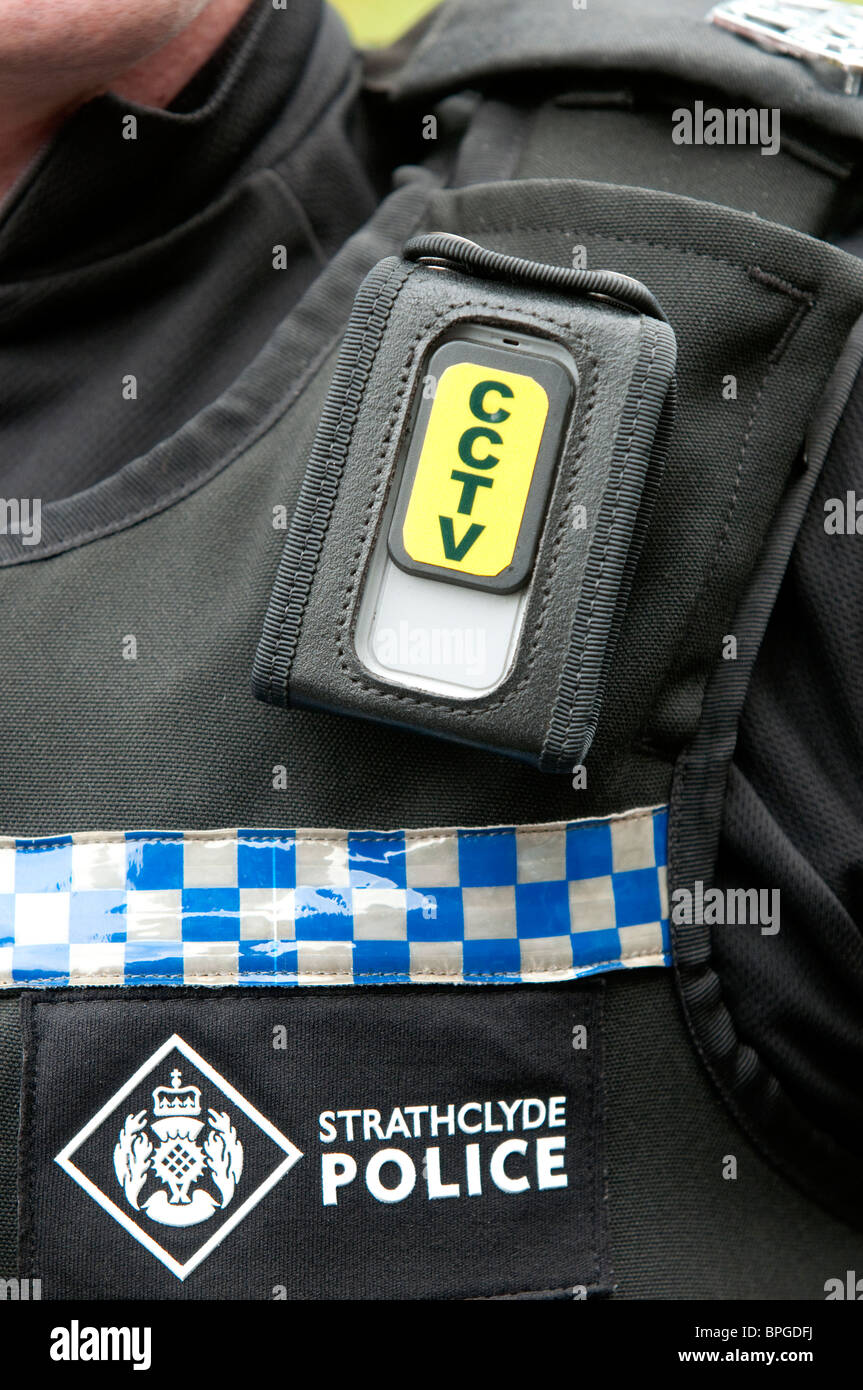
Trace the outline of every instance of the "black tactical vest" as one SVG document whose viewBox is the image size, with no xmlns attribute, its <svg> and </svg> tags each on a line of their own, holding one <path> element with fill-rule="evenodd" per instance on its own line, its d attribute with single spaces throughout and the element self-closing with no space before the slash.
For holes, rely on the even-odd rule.
<svg viewBox="0 0 863 1390">
<path fill-rule="evenodd" d="M 860 1258 L 862 990 L 856 483 L 863 270 L 850 241 L 859 223 L 860 106 L 811 67 L 707 22 L 698 0 L 524 5 L 488 0 L 443 7 L 405 44 L 369 59 L 366 83 L 379 120 L 407 130 L 411 157 L 371 217 L 341 246 L 245 370 L 221 394 L 149 451 L 79 495 L 44 506 L 38 542 L 0 535 L 3 722 L 0 868 L 3 1274 L 41 1281 L 43 1298 L 818 1298 Z M 470 526 L 492 531 L 495 470 L 530 456 L 517 586 L 482 585 L 470 567 Z M 439 627 L 407 606 L 376 647 L 362 602 L 381 567 L 445 589 Z M 494 683 L 465 698 L 433 673 L 486 659 L 494 630 L 478 608 L 516 626 Z M 429 436 L 463 476 L 451 507 L 444 499 Z M 404 530 L 427 471 L 431 532 Z M 448 371 L 463 395 L 434 411 Z M 521 419 L 527 380 L 547 399 Z"/>
</svg>

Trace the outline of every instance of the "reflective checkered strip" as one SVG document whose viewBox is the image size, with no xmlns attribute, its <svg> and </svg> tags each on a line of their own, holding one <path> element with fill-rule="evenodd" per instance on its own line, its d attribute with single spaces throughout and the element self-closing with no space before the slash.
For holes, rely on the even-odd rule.
<svg viewBox="0 0 863 1390">
<path fill-rule="evenodd" d="M 660 806 L 604 819 L 524 827 L 377 832 L 254 830 L 88 833 L 29 839 L 0 838 L 0 984 L 5 987 L 83 985 L 266 985 L 550 982 L 615 969 L 670 964 L 666 875 L 667 808 Z"/>
</svg>

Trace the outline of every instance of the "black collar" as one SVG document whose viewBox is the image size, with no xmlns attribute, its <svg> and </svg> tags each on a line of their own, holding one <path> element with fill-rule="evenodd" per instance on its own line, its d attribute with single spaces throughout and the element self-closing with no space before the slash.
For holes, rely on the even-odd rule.
<svg viewBox="0 0 863 1390">
<path fill-rule="evenodd" d="M 260 139 L 285 107 L 286 97 L 298 84 L 321 20 L 322 0 L 293 0 L 289 11 L 275 10 L 268 0 L 255 0 L 249 11 L 218 51 L 165 110 L 144 107 L 109 93 L 84 104 L 66 123 L 13 190 L 0 217 L 0 279 L 28 278 L 82 266 L 158 237 L 204 208 L 250 160 Z M 124 116 L 136 117 L 137 139 L 123 138 Z"/>
</svg>

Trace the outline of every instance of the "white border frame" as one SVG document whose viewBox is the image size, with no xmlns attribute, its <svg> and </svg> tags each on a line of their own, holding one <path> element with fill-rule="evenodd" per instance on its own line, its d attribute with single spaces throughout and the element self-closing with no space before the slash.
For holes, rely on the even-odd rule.
<svg viewBox="0 0 863 1390">
<path fill-rule="evenodd" d="M 150 1058 L 149 1058 L 55 1157 L 55 1162 L 95 1201 L 182 1282 L 225 1238 L 300 1159 L 304 1154 L 175 1032 Z M 90 1136 L 114 1111 L 123 1099 L 143 1081 L 165 1056 L 176 1048 L 288 1156 L 183 1265 L 173 1257 L 92 1182 L 71 1160 L 73 1155 Z"/>
</svg>

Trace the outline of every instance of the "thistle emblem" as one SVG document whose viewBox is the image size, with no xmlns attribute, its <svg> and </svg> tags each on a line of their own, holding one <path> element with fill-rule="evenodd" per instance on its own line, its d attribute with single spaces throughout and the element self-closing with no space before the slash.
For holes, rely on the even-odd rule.
<svg viewBox="0 0 863 1390">
<path fill-rule="evenodd" d="M 170 1086 L 160 1085 L 153 1090 L 153 1121 L 149 1123 L 147 1110 L 127 1115 L 113 1152 L 114 1171 L 130 1206 L 160 1224 L 178 1227 L 197 1225 L 229 1205 L 243 1171 L 243 1148 L 227 1112 L 208 1110 L 209 1129 L 202 1146 L 197 1141 L 205 1123 L 198 1118 L 201 1112 L 201 1090 L 194 1085 L 181 1086 L 182 1074 L 174 1067 Z M 140 1201 L 141 1191 L 152 1177 L 164 1184 Z M 148 1125 L 159 1142 L 156 1147 L 147 1132 Z"/>
</svg>

